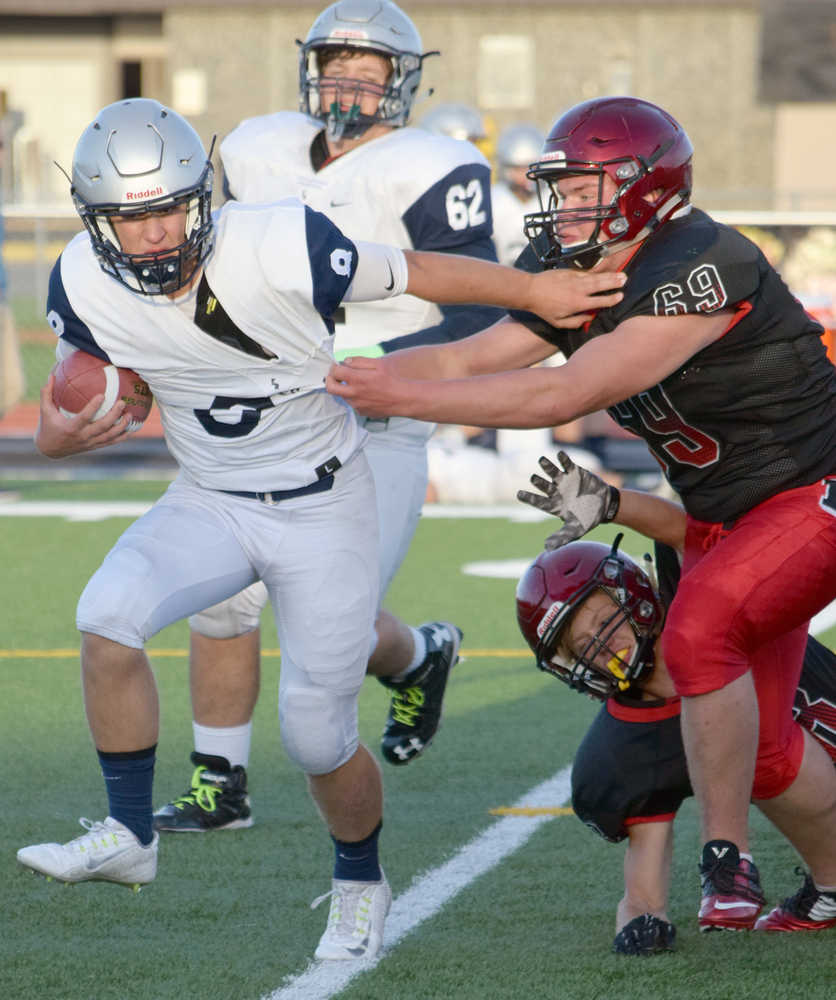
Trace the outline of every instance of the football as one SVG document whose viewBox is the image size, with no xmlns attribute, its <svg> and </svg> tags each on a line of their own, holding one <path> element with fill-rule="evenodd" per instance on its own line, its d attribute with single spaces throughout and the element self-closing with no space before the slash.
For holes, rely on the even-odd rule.
<svg viewBox="0 0 836 1000">
<path fill-rule="evenodd" d="M 153 396 L 148 385 L 137 373 L 130 369 L 117 367 L 87 352 L 77 350 L 58 364 L 54 372 L 55 378 L 53 397 L 55 404 L 64 416 L 71 417 L 80 412 L 93 396 L 103 392 L 105 398 L 93 418 L 102 417 L 120 397 L 127 403 L 125 414 L 129 422 L 129 433 L 137 430 L 146 420 L 153 402 Z"/>
</svg>

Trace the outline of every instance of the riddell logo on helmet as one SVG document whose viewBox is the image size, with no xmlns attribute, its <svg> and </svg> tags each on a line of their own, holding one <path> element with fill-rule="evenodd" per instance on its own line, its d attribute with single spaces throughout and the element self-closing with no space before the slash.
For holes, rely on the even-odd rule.
<svg viewBox="0 0 836 1000">
<path fill-rule="evenodd" d="M 554 620 L 560 613 L 564 607 L 564 602 L 555 601 L 546 612 L 537 627 L 537 635 L 541 638 Z"/>
<path fill-rule="evenodd" d="M 164 194 L 164 190 L 160 185 L 155 188 L 136 192 L 126 192 L 126 200 L 129 201 L 154 197 Z"/>
<path fill-rule="evenodd" d="M 330 33 L 329 37 L 333 38 L 357 39 L 368 40 L 368 33 L 362 30 L 342 28 L 336 28 Z"/>
</svg>

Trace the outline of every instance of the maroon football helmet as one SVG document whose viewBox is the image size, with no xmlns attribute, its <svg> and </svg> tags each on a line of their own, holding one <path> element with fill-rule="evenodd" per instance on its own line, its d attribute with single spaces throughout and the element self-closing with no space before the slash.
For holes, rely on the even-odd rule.
<svg viewBox="0 0 836 1000">
<path fill-rule="evenodd" d="M 546 266 L 555 266 L 560 258 L 582 268 L 592 267 L 604 254 L 641 240 L 689 201 L 692 179 L 691 160 L 694 149 L 686 133 L 670 114 L 652 103 L 631 97 L 605 97 L 580 103 L 560 116 L 550 130 L 539 161 L 532 164 L 528 176 L 537 183 L 542 211 L 525 216 L 525 231 L 539 260 Z M 568 176 L 589 175 L 598 177 L 598 204 L 580 209 L 562 209 L 557 183 Z M 561 248 L 556 229 L 559 221 L 597 224 L 588 241 Z M 618 190 L 612 200 L 605 203 L 601 193 L 605 174 L 615 182 Z M 658 195 L 649 201 L 644 197 L 658 191 Z"/>
<path fill-rule="evenodd" d="M 575 689 L 602 700 L 619 691 L 624 691 L 648 675 L 654 666 L 654 647 L 664 619 L 664 608 L 647 574 L 630 558 L 617 550 L 621 539 L 620 533 L 612 546 L 590 541 L 572 542 L 556 550 L 542 552 L 526 570 L 519 582 L 516 593 L 517 619 L 522 633 L 535 655 L 538 667 L 554 675 Z M 614 601 L 613 613 L 602 622 L 597 632 L 579 653 L 569 655 L 561 649 L 561 640 L 578 607 L 596 590 L 601 590 Z M 625 621 L 637 639 L 625 658 L 609 647 L 609 639 Z M 595 661 L 603 651 L 607 656 L 607 667 Z"/>
</svg>

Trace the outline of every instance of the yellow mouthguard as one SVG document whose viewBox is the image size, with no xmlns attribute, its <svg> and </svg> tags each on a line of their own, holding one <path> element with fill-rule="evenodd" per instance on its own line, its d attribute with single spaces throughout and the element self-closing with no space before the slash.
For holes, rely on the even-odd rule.
<svg viewBox="0 0 836 1000">
<path fill-rule="evenodd" d="M 607 662 L 607 668 L 611 673 L 619 679 L 618 689 L 624 692 L 629 686 L 629 682 L 626 678 L 624 671 L 620 665 L 629 653 L 629 649 L 625 648 L 617 651 L 615 655 Z"/>
</svg>

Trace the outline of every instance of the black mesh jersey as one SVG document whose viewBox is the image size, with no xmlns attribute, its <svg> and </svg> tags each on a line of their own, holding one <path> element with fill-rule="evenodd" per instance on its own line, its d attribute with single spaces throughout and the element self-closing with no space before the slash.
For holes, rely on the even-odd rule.
<svg viewBox="0 0 836 1000">
<path fill-rule="evenodd" d="M 580 819 L 607 840 L 617 842 L 626 838 L 628 821 L 672 820 L 682 801 L 692 794 L 681 735 L 678 698 L 662 703 L 610 699 L 601 708 L 584 737 L 574 759 L 572 771 L 572 807 Z"/>
<path fill-rule="evenodd" d="M 589 338 L 613 331 L 622 321 L 638 315 L 661 316 L 727 310 L 734 311 L 727 333 L 659 383 L 608 410 L 617 423 L 645 439 L 689 513 L 697 519 L 710 522 L 730 521 L 778 492 L 811 483 L 836 471 L 836 369 L 827 358 L 819 324 L 809 316 L 756 246 L 739 233 L 697 210 L 663 225 L 643 243 L 625 267 L 628 278 L 622 303 L 599 312 L 583 331 L 560 330 L 527 312 L 511 312 L 511 316 L 557 347 L 568 357 Z M 542 269 L 530 247 L 522 253 L 515 266 L 533 272 Z"/>
<path fill-rule="evenodd" d="M 572 806 L 578 817 L 608 841 L 617 842 L 624 839 L 632 822 L 673 819 L 683 800 L 693 794 L 687 774 L 686 758 L 680 730 L 679 698 L 656 702 L 634 700 L 620 694 L 602 706 L 584 737 L 574 759 L 572 771 Z M 798 722 L 818 739 L 836 763 L 836 655 L 810 635 L 805 652 L 804 663 L 792 713 Z"/>
<path fill-rule="evenodd" d="M 625 839 L 630 822 L 672 819 L 684 799 L 692 794 L 679 724 L 679 698 L 656 702 L 642 701 L 620 695 L 607 701 L 594 719 L 575 756 L 572 773 L 572 803 L 578 817 L 607 840 L 615 842 Z M 793 716 L 820 741 L 836 763 L 836 655 L 810 635 L 806 646 L 803 668 L 793 708 Z M 656 566 L 661 597 L 666 608 L 673 598 L 679 578 L 679 564 L 675 551 L 656 543 Z"/>
</svg>

